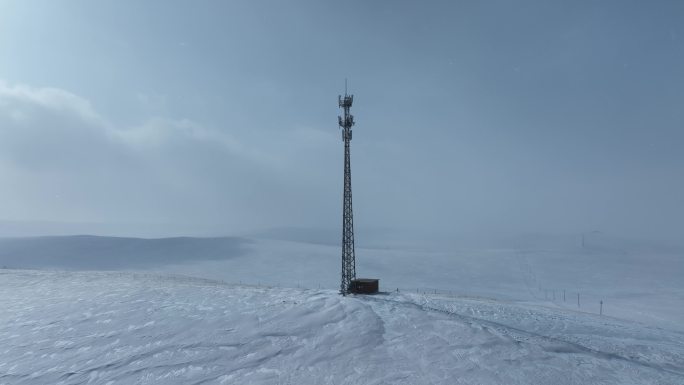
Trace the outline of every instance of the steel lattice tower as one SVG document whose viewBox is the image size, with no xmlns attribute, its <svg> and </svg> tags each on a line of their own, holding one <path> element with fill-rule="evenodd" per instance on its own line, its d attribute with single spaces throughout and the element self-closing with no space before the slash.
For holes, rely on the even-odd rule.
<svg viewBox="0 0 684 385">
<path fill-rule="evenodd" d="M 339 125 L 342 130 L 342 139 L 344 142 L 344 185 L 343 208 L 342 233 L 342 264 L 340 294 L 347 295 L 350 291 L 350 284 L 352 280 L 356 278 L 353 222 L 352 199 L 351 174 L 350 159 L 350 142 L 352 138 L 352 127 L 355 123 L 353 117 L 350 113 L 350 108 L 353 102 L 353 94 L 348 96 L 345 83 L 345 93 L 344 97 L 338 95 L 338 101 L 339 107 L 344 109 L 344 116 L 338 116 Z"/>
</svg>

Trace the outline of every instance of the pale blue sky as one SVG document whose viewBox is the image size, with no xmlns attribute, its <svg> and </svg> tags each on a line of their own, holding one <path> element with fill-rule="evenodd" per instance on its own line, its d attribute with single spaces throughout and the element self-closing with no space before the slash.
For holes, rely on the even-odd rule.
<svg viewBox="0 0 684 385">
<path fill-rule="evenodd" d="M 227 234 L 276 226 L 338 228 L 341 214 L 342 149 L 337 126 L 337 97 L 348 77 L 357 121 L 352 148 L 355 215 L 357 226 L 439 233 L 550 232 L 575 233 L 597 229 L 620 235 L 678 239 L 684 228 L 684 133 L 684 2 L 678 1 L 372 1 L 0 1 L 0 178 L 0 220 L 77 222 L 181 224 Z"/>
</svg>

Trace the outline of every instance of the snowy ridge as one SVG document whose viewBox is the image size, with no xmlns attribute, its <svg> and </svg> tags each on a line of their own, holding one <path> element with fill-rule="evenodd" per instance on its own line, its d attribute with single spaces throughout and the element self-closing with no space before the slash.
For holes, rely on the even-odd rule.
<svg viewBox="0 0 684 385">
<path fill-rule="evenodd" d="M 388 384 L 576 384 L 599 383 L 680 384 L 684 382 L 684 334 L 627 321 L 542 306 L 509 302 L 400 293 L 368 297 L 341 297 L 331 290 L 308 290 L 231 285 L 216 281 L 184 277 L 108 272 L 59 272 L 0 270 L 0 338 L 0 384 L 202 384 L 309 384 Z"/>
<path fill-rule="evenodd" d="M 0 265 L 15 268 L 46 268 L 98 270 L 103 269 L 126 269 L 152 267 L 174 263 L 181 263 L 189 261 L 222 260 L 239 257 L 244 254 L 246 245 L 251 241 L 242 238 L 232 237 L 199 238 L 187 237 L 160 238 L 154 239 L 77 235 L 75 236 L 54 236 L 11 238 L 0 238 Z"/>
</svg>

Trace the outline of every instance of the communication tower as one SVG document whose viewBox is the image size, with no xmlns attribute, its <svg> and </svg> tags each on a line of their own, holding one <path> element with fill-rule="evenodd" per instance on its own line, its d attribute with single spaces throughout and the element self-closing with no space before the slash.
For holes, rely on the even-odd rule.
<svg viewBox="0 0 684 385">
<path fill-rule="evenodd" d="M 348 95 L 345 82 L 345 92 L 344 97 L 338 96 L 338 106 L 343 109 L 343 116 L 338 116 L 338 122 L 341 129 L 342 139 L 344 143 L 344 182 L 343 205 L 342 238 L 342 268 L 340 293 L 344 295 L 348 294 L 350 290 L 351 281 L 356 278 L 353 222 L 352 199 L 351 174 L 350 159 L 350 142 L 352 138 L 352 127 L 355 123 L 354 118 L 350 111 L 353 101 L 353 95 Z"/>
</svg>

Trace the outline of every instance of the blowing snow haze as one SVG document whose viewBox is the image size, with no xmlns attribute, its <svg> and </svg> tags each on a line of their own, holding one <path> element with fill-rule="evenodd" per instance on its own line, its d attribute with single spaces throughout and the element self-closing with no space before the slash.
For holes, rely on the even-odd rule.
<svg viewBox="0 0 684 385">
<path fill-rule="evenodd" d="M 236 235 L 282 228 L 312 229 L 312 238 L 326 228 L 337 234 L 342 186 L 342 150 L 336 121 L 338 96 L 347 77 L 356 99 L 353 162 L 356 221 L 359 227 L 410 237 L 543 233 L 576 234 L 597 230 L 620 236 L 678 241 L 682 228 L 684 185 L 684 108 L 684 3 L 677 1 L 623 1 L 351 2 L 156 1 L 0 1 L 0 178 L 0 218 L 4 236 L 54 233 L 96 233 L 134 236 L 191 235 Z"/>
</svg>

